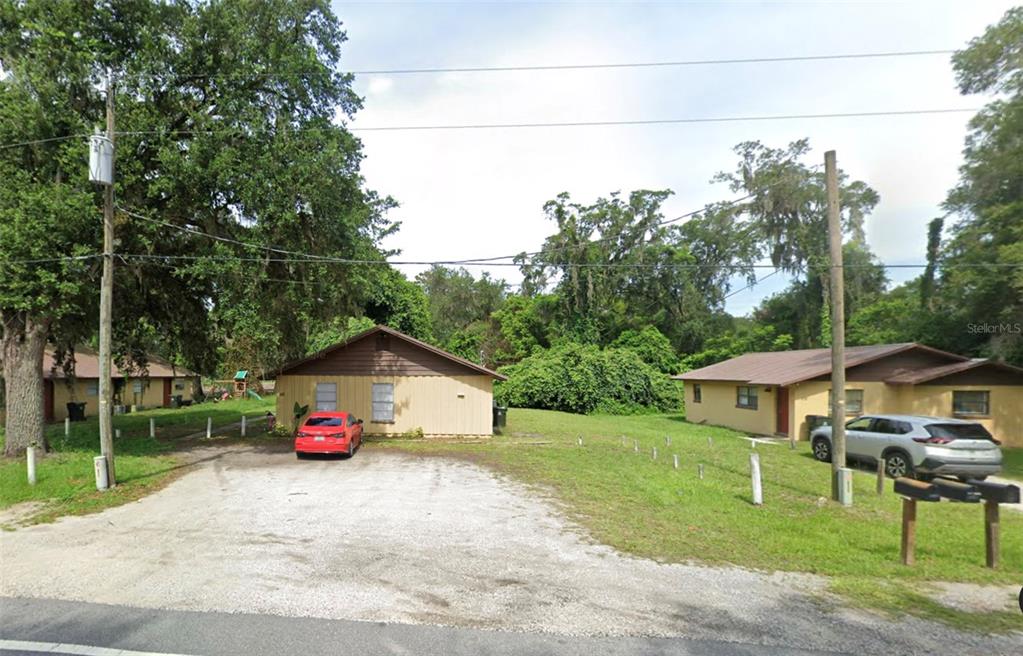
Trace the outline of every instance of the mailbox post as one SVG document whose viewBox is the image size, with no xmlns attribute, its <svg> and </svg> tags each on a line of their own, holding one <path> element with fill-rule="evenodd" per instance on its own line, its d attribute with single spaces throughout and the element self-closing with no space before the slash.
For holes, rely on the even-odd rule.
<svg viewBox="0 0 1023 656">
<path fill-rule="evenodd" d="M 902 497 L 901 559 L 903 564 L 910 566 L 915 563 L 915 552 L 916 506 L 918 500 L 936 502 L 940 500 L 939 492 L 935 485 L 908 478 L 902 477 L 894 480 L 894 491 Z"/>
<path fill-rule="evenodd" d="M 999 524 L 999 503 L 1006 503 L 1015 504 L 1020 502 L 1021 495 L 1019 486 L 995 483 L 986 481 L 970 480 L 969 484 L 977 490 L 984 501 L 985 509 L 985 546 L 986 566 L 993 569 L 998 567 L 1000 547 Z"/>
</svg>

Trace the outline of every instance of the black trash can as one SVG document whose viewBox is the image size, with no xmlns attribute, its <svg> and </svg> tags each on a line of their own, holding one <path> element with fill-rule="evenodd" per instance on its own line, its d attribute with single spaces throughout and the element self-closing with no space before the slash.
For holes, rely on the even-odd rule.
<svg viewBox="0 0 1023 656">
<path fill-rule="evenodd" d="M 182 405 L 183 395 L 174 395 L 169 399 L 171 400 L 170 407 L 173 408 L 180 408 Z"/>
<path fill-rule="evenodd" d="M 80 403 L 68 402 L 66 405 L 68 416 L 71 421 L 85 421 L 85 413 L 86 403 Z"/>
<path fill-rule="evenodd" d="M 811 415 L 806 415 L 806 420 L 809 432 L 811 432 L 822 426 L 830 425 L 830 417 L 821 415 Z"/>
<path fill-rule="evenodd" d="M 508 407 L 500 406 L 495 405 L 493 408 L 493 428 L 505 428 L 507 421 L 507 415 Z"/>
</svg>

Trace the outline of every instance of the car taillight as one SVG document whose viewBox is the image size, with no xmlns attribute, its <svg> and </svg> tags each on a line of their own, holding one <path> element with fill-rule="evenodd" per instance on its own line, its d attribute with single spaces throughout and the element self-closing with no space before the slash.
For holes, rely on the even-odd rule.
<svg viewBox="0 0 1023 656">
<path fill-rule="evenodd" d="M 952 442 L 953 440 L 945 438 L 939 437 L 932 437 L 928 438 L 918 437 L 916 438 L 912 438 L 915 442 L 927 444 L 947 444 Z"/>
<path fill-rule="evenodd" d="M 336 438 L 343 438 L 345 434 L 343 431 L 342 432 L 336 433 L 329 435 L 329 437 Z"/>
</svg>

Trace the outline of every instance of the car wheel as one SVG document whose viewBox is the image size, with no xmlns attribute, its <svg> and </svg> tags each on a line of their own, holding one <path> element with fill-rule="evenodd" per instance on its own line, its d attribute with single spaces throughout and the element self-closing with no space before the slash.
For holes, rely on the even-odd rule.
<svg viewBox="0 0 1023 656">
<path fill-rule="evenodd" d="M 349 443 L 348 452 L 348 458 L 353 458 L 355 449 L 354 445 L 354 441 L 350 439 Z"/>
<path fill-rule="evenodd" d="M 831 462 L 831 451 L 830 444 L 827 439 L 818 437 L 814 441 L 812 447 L 813 455 L 818 461 L 825 462 Z"/>
<path fill-rule="evenodd" d="M 306 454 L 302 452 L 296 452 L 296 458 L 299 459 L 305 459 Z"/>
<path fill-rule="evenodd" d="M 912 464 L 908 454 L 902 451 L 891 451 L 884 456 L 885 460 L 885 472 L 888 477 L 893 478 L 912 476 L 913 472 Z"/>
<path fill-rule="evenodd" d="M 989 477 L 985 475 L 983 476 L 958 476 L 957 478 L 960 482 L 968 484 L 971 480 L 981 482 L 986 480 Z"/>
</svg>

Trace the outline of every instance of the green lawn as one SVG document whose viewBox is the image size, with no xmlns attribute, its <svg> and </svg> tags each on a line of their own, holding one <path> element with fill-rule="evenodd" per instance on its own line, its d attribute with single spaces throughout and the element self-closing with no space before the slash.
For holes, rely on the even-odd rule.
<svg viewBox="0 0 1023 656">
<path fill-rule="evenodd" d="M 0 459 L 0 510 L 25 501 L 40 501 L 42 506 L 32 511 L 30 521 L 48 521 L 63 515 L 93 512 L 134 500 L 166 484 L 178 472 L 179 458 L 173 454 L 176 439 L 205 429 L 207 417 L 212 417 L 214 428 L 239 421 L 241 413 L 254 418 L 272 409 L 274 401 L 273 397 L 260 401 L 248 399 L 204 404 L 178 409 L 158 409 L 114 417 L 114 427 L 122 432 L 121 438 L 115 439 L 115 456 L 118 484 L 114 489 L 103 492 L 96 491 L 92 458 L 99 454 L 98 421 L 96 417 L 71 424 L 70 435 L 65 436 L 63 423 L 48 426 L 46 433 L 52 452 L 39 460 L 37 467 L 37 485 L 28 485 L 24 459 Z M 156 418 L 157 439 L 149 438 L 149 418 Z M 238 430 L 216 432 L 226 435 L 237 435 Z"/>
<path fill-rule="evenodd" d="M 942 618 L 938 611 L 917 599 L 928 581 L 959 581 L 996 584 L 1018 584 L 1023 572 L 1023 514 L 1002 511 L 1002 567 L 995 571 L 984 567 L 983 509 L 977 504 L 922 504 L 918 511 L 917 565 L 909 568 L 900 564 L 900 503 L 887 481 L 885 495 L 877 497 L 873 473 L 858 473 L 854 478 L 854 506 L 846 509 L 830 501 L 830 466 L 812 460 L 806 442 L 793 451 L 786 445 L 758 445 L 764 482 L 764 506 L 752 506 L 749 467 L 750 443 L 730 430 L 689 424 L 677 416 L 583 416 L 544 411 L 512 409 L 504 436 L 478 443 L 382 442 L 386 446 L 428 453 L 459 455 L 486 464 L 551 493 L 572 517 L 590 530 L 594 538 L 622 551 L 666 562 L 730 563 L 759 569 L 810 572 L 833 577 L 836 590 L 873 607 Z M 966 618 L 983 629 L 1023 628 L 1018 612 Z M 674 453 L 680 456 L 680 470 L 671 467 Z M 699 464 L 704 464 L 704 480 L 698 478 Z M 659 459 L 653 460 L 650 452 L 656 445 Z M 671 436 L 672 446 L 665 446 L 665 436 Z"/>
<path fill-rule="evenodd" d="M 1003 469 L 1002 476 L 1016 480 L 1023 481 L 1023 448 L 1008 448 L 1002 447 L 1003 457 Z"/>
</svg>

